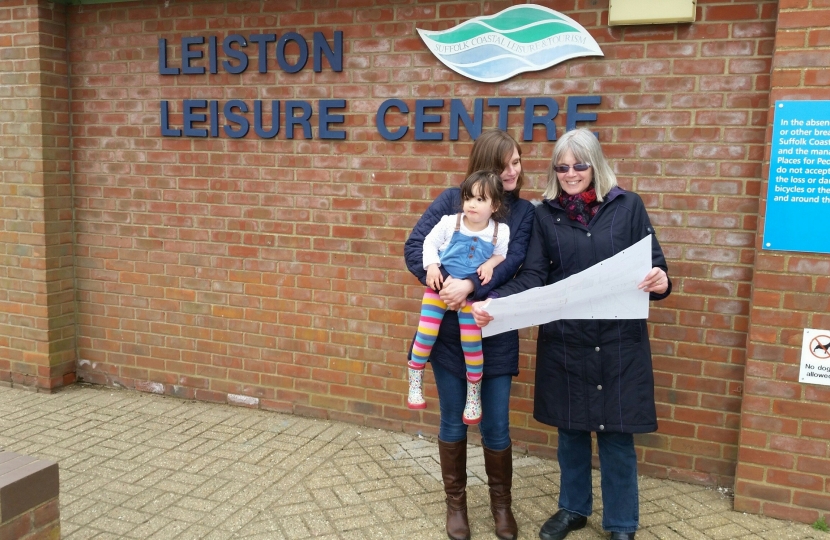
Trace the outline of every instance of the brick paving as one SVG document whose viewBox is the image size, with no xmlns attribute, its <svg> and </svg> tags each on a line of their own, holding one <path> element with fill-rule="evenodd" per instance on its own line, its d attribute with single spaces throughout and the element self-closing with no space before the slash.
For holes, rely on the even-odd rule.
<svg viewBox="0 0 830 540">
<path fill-rule="evenodd" d="M 75 385 L 51 395 L 0 386 L 0 448 L 60 463 L 60 503 L 62 538 L 69 540 L 92 539 L 444 539 L 444 506 L 437 447 L 433 440 L 338 422 L 311 419 L 233 406 L 196 402 L 120 389 Z M 830 540 L 830 535 L 805 525 L 731 511 L 729 493 L 685 483 L 641 477 L 641 526 L 637 539 L 709 539 Z M 522 539 L 538 538 L 538 528 L 556 508 L 558 465 L 553 461 L 518 454 L 514 456 L 514 508 Z M 468 501 L 473 538 L 493 538 L 481 447 L 470 445 Z M 602 539 L 601 514 L 595 511 L 586 528 L 568 536 L 569 540 Z M 594 471 L 595 505 L 600 505 L 599 477 Z"/>
</svg>

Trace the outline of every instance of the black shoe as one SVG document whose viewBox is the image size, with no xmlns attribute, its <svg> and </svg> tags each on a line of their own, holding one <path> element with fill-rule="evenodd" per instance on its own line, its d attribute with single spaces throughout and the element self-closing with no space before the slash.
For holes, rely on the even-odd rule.
<svg viewBox="0 0 830 540">
<path fill-rule="evenodd" d="M 544 523 L 539 533 L 539 537 L 543 540 L 561 540 L 565 538 L 569 532 L 583 528 L 587 523 L 587 517 L 568 511 L 564 509 L 560 509 Z"/>
<path fill-rule="evenodd" d="M 635 536 L 635 532 L 612 532 L 609 540 L 634 540 Z"/>
</svg>

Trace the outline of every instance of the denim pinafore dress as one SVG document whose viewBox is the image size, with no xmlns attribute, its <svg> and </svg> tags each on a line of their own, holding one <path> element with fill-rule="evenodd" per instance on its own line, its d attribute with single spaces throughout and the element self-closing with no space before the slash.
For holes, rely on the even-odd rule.
<svg viewBox="0 0 830 540">
<path fill-rule="evenodd" d="M 440 262 L 451 276 L 457 279 L 464 279 L 476 274 L 477 268 L 491 257 L 497 242 L 499 222 L 495 222 L 493 238 L 491 243 L 486 242 L 477 237 L 464 235 L 460 230 L 463 213 L 459 213 L 453 235 L 447 248 L 439 254 Z"/>
</svg>

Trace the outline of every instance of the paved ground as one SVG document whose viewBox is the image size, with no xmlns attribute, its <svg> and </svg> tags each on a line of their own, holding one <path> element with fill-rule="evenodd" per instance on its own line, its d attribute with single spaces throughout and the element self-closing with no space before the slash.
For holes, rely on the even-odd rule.
<svg viewBox="0 0 830 540">
<path fill-rule="evenodd" d="M 375 539 L 444 539 L 444 505 L 436 443 L 399 433 L 243 408 L 188 401 L 118 389 L 76 385 L 51 396 L 0 386 L 0 448 L 59 462 L 62 535 L 64 539 Z M 641 477 L 641 528 L 637 539 L 830 539 L 830 535 L 803 525 L 734 512 L 726 494 L 699 486 Z M 556 462 L 526 456 L 514 455 L 514 507 L 522 539 L 536 539 L 539 527 L 555 509 L 559 471 Z M 493 538 L 481 448 L 471 445 L 468 463 L 470 520 L 474 538 Z M 568 540 L 604 539 L 596 512 L 585 529 L 569 535 Z M 599 502 L 598 477 L 595 473 L 595 499 Z"/>
</svg>

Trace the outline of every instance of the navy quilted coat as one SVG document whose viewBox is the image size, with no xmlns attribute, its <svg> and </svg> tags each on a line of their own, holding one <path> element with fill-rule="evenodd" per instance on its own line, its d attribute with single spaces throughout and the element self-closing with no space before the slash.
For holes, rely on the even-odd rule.
<svg viewBox="0 0 830 540">
<path fill-rule="evenodd" d="M 504 202 L 510 208 L 506 221 L 510 230 L 510 237 L 506 259 L 494 269 L 493 278 L 483 287 L 477 279 L 472 279 L 476 288 L 471 298 L 478 300 L 485 299 L 494 287 L 504 284 L 514 275 L 524 261 L 534 219 L 533 205 L 529 202 L 506 193 Z M 456 214 L 461 211 L 460 188 L 450 188 L 442 193 L 429 207 L 417 223 L 405 244 L 405 261 L 408 268 L 425 286 L 426 272 L 423 268 L 422 250 L 424 238 L 444 215 Z M 429 360 L 438 363 L 459 378 L 466 379 L 466 372 L 461 344 L 457 313 L 448 310 L 439 328 L 439 332 Z M 509 374 L 518 375 L 519 332 L 514 331 L 483 339 L 484 366 L 483 370 L 485 378 Z"/>
<path fill-rule="evenodd" d="M 541 325 L 537 342 L 534 418 L 545 424 L 572 430 L 638 433 L 657 430 L 651 355 L 646 320 L 561 320 Z M 638 195 L 615 187 L 606 197 L 598 212 L 586 226 L 569 218 L 557 201 L 546 200 L 536 208 L 534 228 L 524 265 L 516 278 L 495 291 L 501 297 L 562 280 L 618 253 L 650 234 L 652 238 L 652 265 L 667 270 L 666 262 L 642 201 Z M 665 294 L 651 293 L 651 300 L 665 299 L 671 292 L 671 281 Z"/>
</svg>

